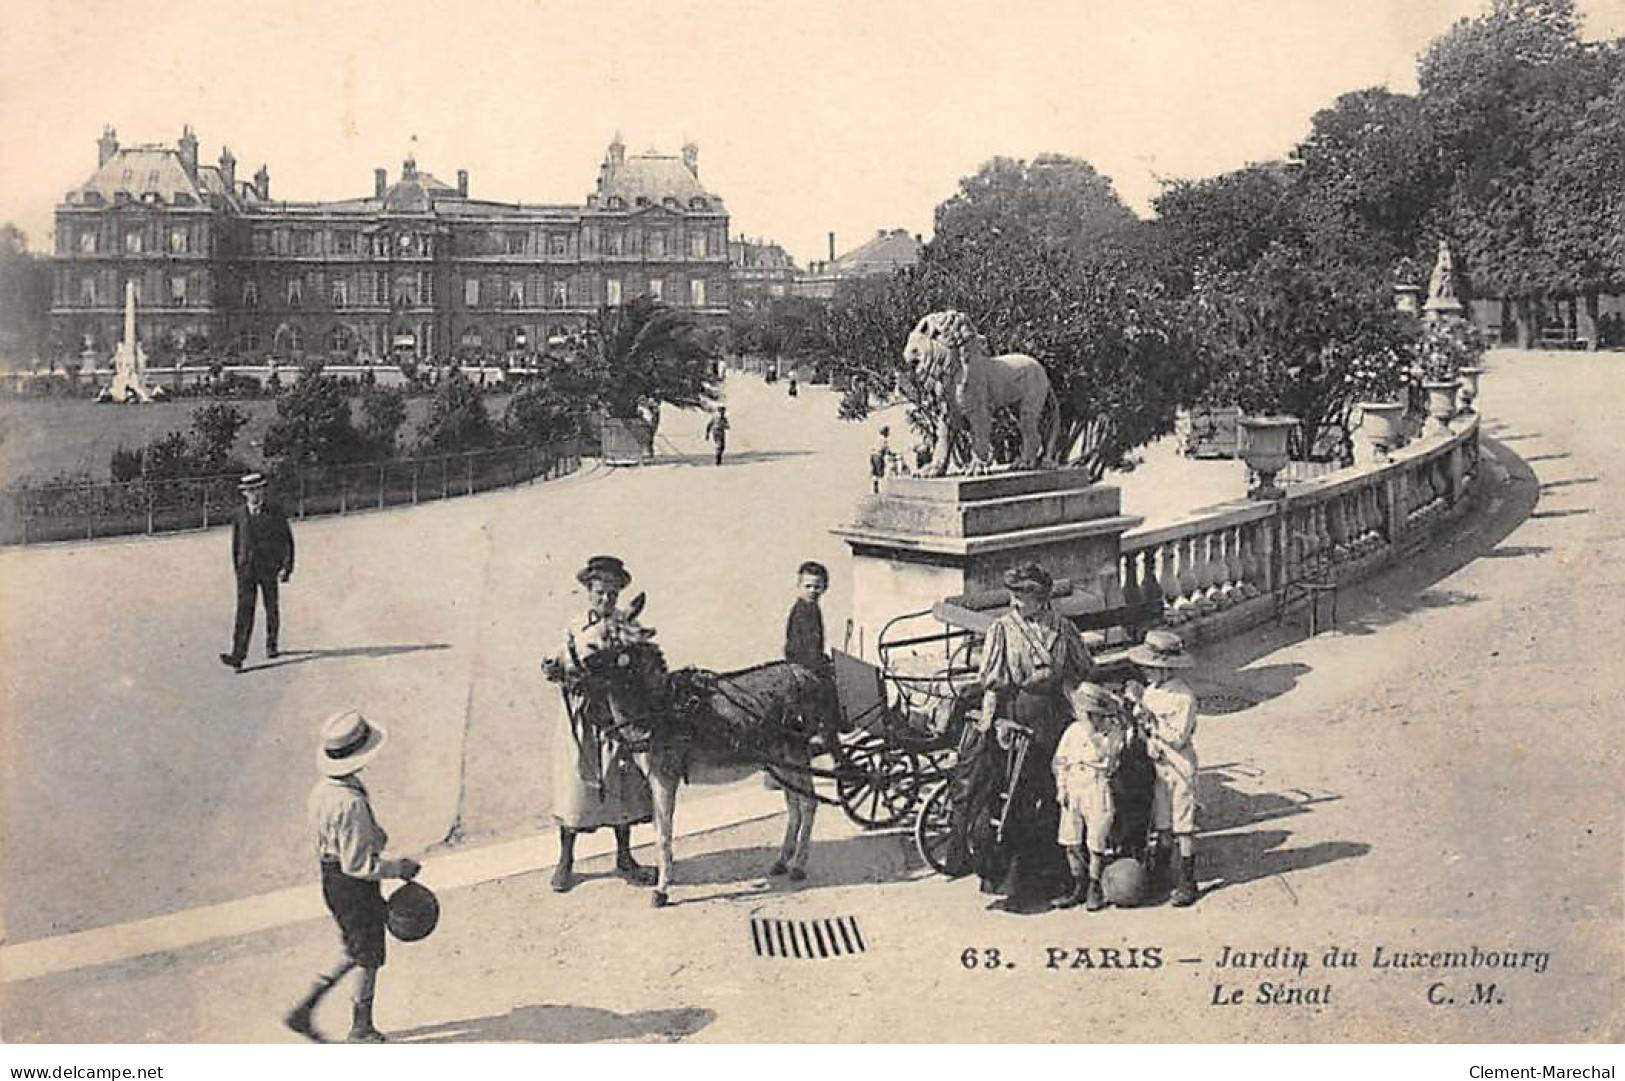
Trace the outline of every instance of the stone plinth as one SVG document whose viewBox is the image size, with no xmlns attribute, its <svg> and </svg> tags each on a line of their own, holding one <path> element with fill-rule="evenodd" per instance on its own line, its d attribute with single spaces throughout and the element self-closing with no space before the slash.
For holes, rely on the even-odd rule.
<svg viewBox="0 0 1625 1081">
<path fill-rule="evenodd" d="M 948 596 L 1002 588 L 1003 571 L 1021 561 L 1038 560 L 1058 579 L 1071 579 L 1075 588 L 1099 593 L 1104 606 L 1118 603 L 1120 535 L 1144 520 L 1120 514 L 1120 491 L 1116 487 L 1091 483 L 1086 472 L 1067 470 L 1010 472 L 978 477 L 927 478 L 894 476 L 883 478 L 879 495 L 866 497 L 857 507 L 852 521 L 833 530 L 852 548 L 854 648 L 873 659 L 879 630 L 896 615 L 927 610 Z"/>
</svg>

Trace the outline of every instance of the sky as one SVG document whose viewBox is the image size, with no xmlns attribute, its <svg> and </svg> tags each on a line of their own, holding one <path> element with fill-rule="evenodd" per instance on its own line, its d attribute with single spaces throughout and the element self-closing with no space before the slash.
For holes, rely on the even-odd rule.
<svg viewBox="0 0 1625 1081">
<path fill-rule="evenodd" d="M 475 197 L 579 204 L 591 188 L 606 146 L 618 130 L 631 153 L 697 143 L 701 181 L 726 200 L 733 233 L 778 240 L 801 262 L 825 257 L 829 231 L 842 252 L 890 227 L 930 235 L 933 209 L 989 157 L 1064 153 L 1088 159 L 1141 215 L 1167 179 L 1203 177 L 1286 154 L 1307 132 L 1311 116 L 1341 93 L 1377 84 L 1412 92 L 1416 57 L 1458 18 L 1479 13 L 1488 0 L 805 0 L 661 0 L 388 0 L 263 0 L 251 6 L 210 0 L 5 0 L 0 15 L 8 62 L 0 68 L 0 219 L 20 224 L 36 250 L 49 248 L 53 205 L 94 171 L 101 126 L 112 123 L 123 143 L 172 143 L 190 123 L 207 162 L 229 144 L 243 178 L 268 164 L 273 198 L 328 199 L 370 194 L 375 166 L 396 175 L 406 154 L 444 181 L 467 168 Z M 1579 0 L 1587 38 L 1625 36 L 1625 0 Z"/>
</svg>

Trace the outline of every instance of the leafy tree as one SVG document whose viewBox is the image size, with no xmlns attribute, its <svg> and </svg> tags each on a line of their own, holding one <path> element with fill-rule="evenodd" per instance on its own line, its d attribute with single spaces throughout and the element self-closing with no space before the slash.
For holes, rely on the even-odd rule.
<svg viewBox="0 0 1625 1081">
<path fill-rule="evenodd" d="M 593 383 L 578 366 L 564 357 L 548 354 L 537 358 L 537 375 L 528 380 L 509 400 L 501 425 L 504 438 L 513 443 L 529 445 L 546 443 L 578 435 L 581 418 L 596 407 Z"/>
<path fill-rule="evenodd" d="M 1046 153 L 1030 162 L 996 156 L 972 176 L 961 179 L 958 192 L 939 206 L 935 213 L 935 245 L 951 250 L 963 243 L 984 246 L 996 238 L 1068 250 L 1075 255 L 1088 256 L 1104 245 L 1108 247 L 1137 229 L 1140 222 L 1118 197 L 1109 181 L 1084 160 Z"/>
<path fill-rule="evenodd" d="M 277 399 L 276 414 L 264 436 L 263 451 L 268 462 L 279 470 L 304 466 L 344 464 L 362 460 L 366 453 L 366 441 L 352 422 L 349 402 L 339 382 L 324 373 L 320 360 L 312 360 L 303 366 L 294 385 Z"/>
<path fill-rule="evenodd" d="M 1460 22 L 1431 46 L 1419 62 L 1418 77 L 1423 114 L 1438 139 L 1452 180 L 1442 206 L 1457 255 L 1476 289 L 1514 299 L 1520 339 L 1528 345 L 1535 331 L 1534 304 L 1540 298 L 1595 289 L 1598 280 L 1618 282 L 1609 270 L 1608 252 L 1617 246 L 1618 187 L 1607 186 L 1619 174 L 1608 164 L 1625 154 L 1621 128 L 1607 112 L 1620 78 L 1620 44 L 1583 45 L 1572 0 L 1494 0 L 1487 14 Z M 1598 155 L 1599 176 L 1581 172 L 1565 154 Z M 1581 134 L 1580 125 L 1597 120 L 1595 130 Z"/>
<path fill-rule="evenodd" d="M 239 434 L 250 420 L 248 414 L 227 403 L 211 403 L 195 409 L 192 415 L 193 452 L 202 473 L 208 474 L 232 471 L 237 463 L 233 451 Z"/>
<path fill-rule="evenodd" d="M 418 435 L 418 446 L 421 451 L 437 453 L 458 453 L 488 448 L 497 442 L 497 432 L 487 411 L 481 391 L 459 369 L 453 369 L 449 377 L 441 381 L 430 401 L 429 410 Z"/>
<path fill-rule="evenodd" d="M 406 419 L 406 404 L 404 392 L 397 388 L 379 386 L 374 382 L 365 386 L 360 399 L 360 407 L 362 415 L 361 434 L 375 457 L 386 458 L 393 456 L 396 450 L 398 433 Z"/>
<path fill-rule="evenodd" d="M 903 364 L 900 354 L 912 326 L 928 311 L 955 309 L 965 312 L 995 352 L 1025 352 L 1042 361 L 1057 395 L 1059 448 L 1064 458 L 1100 477 L 1106 469 L 1129 466 L 1133 450 L 1171 429 L 1175 404 L 1195 394 L 1195 342 L 1177 303 L 1158 281 L 1123 261 L 1105 258 L 1100 251 L 1082 251 L 1078 231 L 1056 237 L 989 213 L 974 232 L 928 245 L 918 266 L 883 283 L 860 284 L 837 292 L 825 325 L 829 349 L 856 377 L 843 403 L 843 416 L 859 417 L 894 388 L 911 402 L 911 422 L 931 440 L 941 435 L 930 428 L 940 411 L 936 387 L 916 381 Z M 1007 213 L 1020 215 L 1031 201 L 1006 190 L 997 204 Z M 1013 439 L 1007 419 L 995 438 Z"/>
<path fill-rule="evenodd" d="M 49 310 L 51 303 L 50 271 L 46 262 L 28 251 L 26 233 L 10 222 L 0 226 L 0 359 L 28 360 L 46 349 L 50 341 Z"/>
</svg>

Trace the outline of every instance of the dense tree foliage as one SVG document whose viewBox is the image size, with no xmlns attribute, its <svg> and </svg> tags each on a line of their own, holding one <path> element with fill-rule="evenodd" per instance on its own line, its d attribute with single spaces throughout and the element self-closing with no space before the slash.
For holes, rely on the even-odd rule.
<svg viewBox="0 0 1625 1081">
<path fill-rule="evenodd" d="M 47 346 L 51 296 L 50 272 L 46 261 L 28 251 L 26 234 L 10 222 L 0 225 L 0 359 L 16 364 L 31 363 Z"/>
<path fill-rule="evenodd" d="M 948 309 L 965 311 L 995 353 L 1024 352 L 1043 362 L 1057 396 L 1058 415 L 1049 419 L 1063 459 L 1098 475 L 1128 463 L 1133 451 L 1171 428 L 1175 406 L 1195 392 L 1198 343 L 1164 285 L 1123 257 L 1121 244 L 1135 220 L 1091 167 L 1071 159 L 1050 157 L 1029 165 L 1000 159 L 988 164 L 937 212 L 938 232 L 916 267 L 886 280 L 847 284 L 837 292 L 825 323 L 827 348 L 847 369 L 851 382 L 842 406 L 846 416 L 863 416 L 876 401 L 896 389 L 911 402 L 911 420 L 929 442 L 940 436 L 932 427 L 941 410 L 937 387 L 916 381 L 900 356 L 911 327 L 927 312 Z M 995 437 L 1008 441 L 1013 437 L 1006 420 Z"/>
<path fill-rule="evenodd" d="M 367 455 L 367 440 L 352 420 L 349 400 L 339 381 L 324 373 L 322 362 L 312 361 L 303 367 L 294 385 L 277 399 L 276 414 L 266 432 L 263 442 L 263 454 L 270 467 L 281 470 L 312 466 L 342 464 L 363 460 Z"/>
<path fill-rule="evenodd" d="M 591 322 L 582 351 L 575 359 L 585 383 L 588 401 L 611 417 L 643 420 L 653 428 L 657 423 L 662 403 L 680 408 L 704 408 L 716 403 L 720 380 L 713 343 L 691 314 L 642 296 L 621 307 L 602 309 Z"/>
</svg>

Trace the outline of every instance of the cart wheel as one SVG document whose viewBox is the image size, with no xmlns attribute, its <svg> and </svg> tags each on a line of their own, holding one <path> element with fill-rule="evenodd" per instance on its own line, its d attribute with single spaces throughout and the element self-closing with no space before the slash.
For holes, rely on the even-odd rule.
<svg viewBox="0 0 1625 1081">
<path fill-rule="evenodd" d="M 836 783 L 837 794 L 843 809 L 854 822 L 867 828 L 883 828 L 896 825 L 912 810 L 918 797 L 918 787 L 910 781 L 919 771 L 919 761 L 911 752 L 892 747 L 881 737 L 866 733 L 855 740 L 839 743 L 837 761 L 841 774 Z"/>
<path fill-rule="evenodd" d="M 934 870 L 950 877 L 958 877 L 970 872 L 970 859 L 963 845 L 956 842 L 952 817 L 952 780 L 944 780 L 932 789 L 919 809 L 914 828 L 916 846 L 923 860 Z"/>
</svg>

